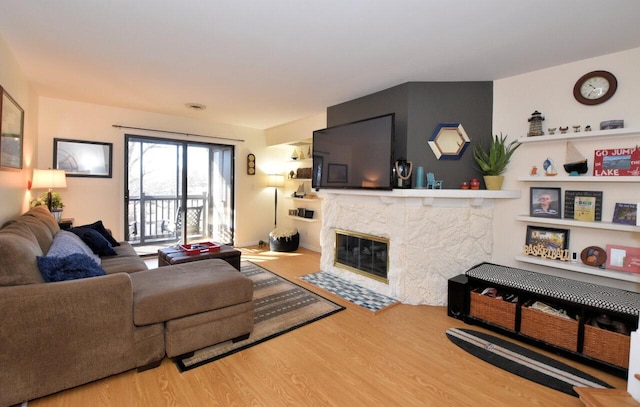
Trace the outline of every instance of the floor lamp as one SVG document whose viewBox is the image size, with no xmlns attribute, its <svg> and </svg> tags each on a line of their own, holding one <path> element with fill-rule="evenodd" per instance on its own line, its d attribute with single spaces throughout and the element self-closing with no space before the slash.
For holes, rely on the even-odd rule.
<svg viewBox="0 0 640 407">
<path fill-rule="evenodd" d="M 284 182 L 284 176 L 279 174 L 270 174 L 268 177 L 268 182 L 267 187 L 274 187 L 275 192 L 274 219 L 274 228 L 278 227 L 277 226 L 277 203 L 278 187 L 283 186 Z"/>
</svg>

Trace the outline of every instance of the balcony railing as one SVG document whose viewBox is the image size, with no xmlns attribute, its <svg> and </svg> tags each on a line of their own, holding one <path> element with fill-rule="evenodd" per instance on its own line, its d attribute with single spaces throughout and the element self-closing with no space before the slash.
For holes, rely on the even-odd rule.
<svg viewBox="0 0 640 407">
<path fill-rule="evenodd" d="M 179 241 L 181 235 L 183 216 L 180 197 L 171 196 L 154 196 L 144 195 L 140 197 L 130 197 L 129 201 L 128 212 L 129 217 L 128 222 L 129 229 L 128 234 L 128 241 L 133 245 L 153 244 Z M 187 210 L 186 219 L 188 236 L 204 236 L 206 232 L 208 209 L 208 200 L 206 195 L 188 196 L 186 206 Z"/>
</svg>

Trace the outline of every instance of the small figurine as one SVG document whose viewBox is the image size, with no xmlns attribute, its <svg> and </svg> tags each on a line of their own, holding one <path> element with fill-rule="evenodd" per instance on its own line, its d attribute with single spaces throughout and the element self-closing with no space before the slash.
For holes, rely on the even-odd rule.
<svg viewBox="0 0 640 407">
<path fill-rule="evenodd" d="M 552 160 L 548 158 L 543 162 L 543 167 L 547 176 L 553 176 L 557 175 L 557 170 L 556 170 Z"/>
<path fill-rule="evenodd" d="M 566 134 L 568 130 L 568 126 L 564 126 L 566 127 L 560 127 L 559 129 L 561 134 Z"/>
<path fill-rule="evenodd" d="M 554 135 L 556 131 L 556 128 L 548 128 L 549 133 L 550 135 Z"/>
<path fill-rule="evenodd" d="M 592 129 L 590 125 L 587 125 L 584 130 L 586 132 L 591 131 Z"/>
<path fill-rule="evenodd" d="M 580 127 L 582 126 L 578 125 L 573 125 L 574 133 L 576 133 L 580 132 Z"/>
<path fill-rule="evenodd" d="M 535 165 L 533 165 L 531 170 L 530 173 L 531 176 L 538 176 L 539 174 L 537 172 L 537 166 Z"/>
<path fill-rule="evenodd" d="M 528 121 L 530 124 L 530 129 L 527 135 L 528 137 L 535 136 L 540 136 L 544 135 L 544 131 L 542 129 L 542 121 L 545 119 L 540 112 L 536 110 L 532 114 Z"/>
</svg>

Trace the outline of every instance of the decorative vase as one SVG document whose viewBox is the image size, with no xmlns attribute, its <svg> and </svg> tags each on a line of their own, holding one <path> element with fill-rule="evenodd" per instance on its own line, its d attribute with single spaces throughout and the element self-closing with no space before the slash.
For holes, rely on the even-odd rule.
<svg viewBox="0 0 640 407">
<path fill-rule="evenodd" d="M 500 175 L 495 175 L 491 176 L 489 175 L 485 175 L 484 178 L 485 183 L 487 190 L 499 190 L 501 189 L 504 178 L 504 176 Z"/>
<path fill-rule="evenodd" d="M 61 221 L 62 209 L 52 209 L 51 212 L 58 223 Z"/>
</svg>

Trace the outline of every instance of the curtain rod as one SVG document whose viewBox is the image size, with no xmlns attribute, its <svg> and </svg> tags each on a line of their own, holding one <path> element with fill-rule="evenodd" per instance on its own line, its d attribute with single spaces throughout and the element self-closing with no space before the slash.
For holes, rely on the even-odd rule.
<svg viewBox="0 0 640 407">
<path fill-rule="evenodd" d="M 235 141 L 242 142 L 246 141 L 243 139 L 236 139 L 223 137 L 213 136 L 202 135 L 182 132 L 171 131 L 146 128 L 117 125 L 115 124 L 111 127 L 125 129 L 139 130 L 157 132 L 180 135 L 201 137 L 217 139 Z"/>
</svg>

